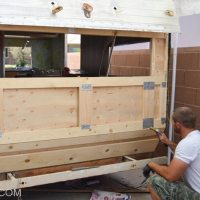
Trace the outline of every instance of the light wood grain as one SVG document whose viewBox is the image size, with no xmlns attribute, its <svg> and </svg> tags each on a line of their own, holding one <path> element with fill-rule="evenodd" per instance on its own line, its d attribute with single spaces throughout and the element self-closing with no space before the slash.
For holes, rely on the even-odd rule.
<svg viewBox="0 0 200 200">
<path fill-rule="evenodd" d="M 138 130 L 140 131 L 135 131 L 116 133 L 111 133 L 95 135 L 87 135 L 87 134 L 77 137 L 66 138 L 54 139 L 47 138 L 46 140 L 39 140 L 39 138 L 38 137 L 38 141 L 26 142 L 22 142 L 22 140 L 16 143 L 1 144 L 0 147 L 0 154 L 10 153 L 26 151 L 30 150 L 33 151 L 33 150 L 37 151 L 43 149 L 57 148 L 67 146 L 71 147 L 73 146 L 80 145 L 97 143 L 117 141 L 123 140 L 127 140 L 140 139 L 144 137 L 154 136 L 155 135 L 152 131 L 146 130 Z"/>
<path fill-rule="evenodd" d="M 3 133 L 4 131 L 4 106 L 3 93 L 3 89 L 0 89 L 0 132 Z"/>
<path fill-rule="evenodd" d="M 0 162 L 1 164 L 0 173 L 27 169 L 31 169 L 50 166 L 66 164 L 82 162 L 87 161 L 100 159 L 126 155 L 130 155 L 140 153 L 149 152 L 153 152 L 158 142 L 158 138 L 154 139 L 144 140 L 110 144 L 84 147 L 79 148 L 67 149 L 51 151 L 46 151 L 34 153 L 22 154 L 6 156 L 0 156 Z"/>
<path fill-rule="evenodd" d="M 160 75 L 162 76 L 157 76 L 128 77 L 93 77 L 85 78 L 81 77 L 71 78 L 32 78 L 34 79 L 26 78 L 18 78 L 0 79 L 0 88 L 11 89 L 23 89 L 32 88 L 30 89 L 38 88 L 36 89 L 43 88 L 68 88 L 75 87 L 80 88 L 83 83 L 87 84 L 92 84 L 93 87 L 98 87 L 103 86 L 107 87 L 116 86 L 126 86 L 143 85 L 144 82 L 153 81 L 156 83 L 154 84 L 160 84 L 164 79 L 165 81 L 165 76 Z"/>
</svg>

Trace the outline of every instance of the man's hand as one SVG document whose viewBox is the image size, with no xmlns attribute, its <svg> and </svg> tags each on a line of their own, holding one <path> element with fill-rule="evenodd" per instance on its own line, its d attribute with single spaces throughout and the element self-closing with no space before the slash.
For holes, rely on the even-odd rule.
<svg viewBox="0 0 200 200">
<path fill-rule="evenodd" d="M 159 138 L 161 142 L 167 145 L 169 145 L 170 142 L 167 136 L 163 133 L 161 134 L 159 134 Z"/>
<path fill-rule="evenodd" d="M 149 166 L 147 163 L 146 165 L 143 169 L 143 174 L 145 178 L 148 178 L 149 177 L 151 172 L 154 172 Z"/>
<path fill-rule="evenodd" d="M 161 142 L 167 146 L 169 146 L 173 152 L 174 152 L 177 145 L 177 144 L 169 140 L 167 136 L 163 133 L 162 134 L 158 134 L 160 135 L 158 136 Z"/>
</svg>

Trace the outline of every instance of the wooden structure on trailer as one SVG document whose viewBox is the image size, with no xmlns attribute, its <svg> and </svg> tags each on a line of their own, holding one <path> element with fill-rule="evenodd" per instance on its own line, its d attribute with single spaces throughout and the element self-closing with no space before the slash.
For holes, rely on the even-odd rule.
<svg viewBox="0 0 200 200">
<path fill-rule="evenodd" d="M 0 79 L 0 171 L 1 175 L 0 190 L 27 187 L 44 184 L 133 169 L 144 165 L 150 159 L 137 161 L 128 157 L 129 162 L 122 162 L 120 157 L 142 153 L 153 152 L 158 144 L 158 140 L 154 133 L 148 131 L 149 127 L 154 126 L 160 128 L 165 128 L 166 111 L 168 40 L 168 33 L 178 31 L 178 22 L 172 0 L 159 1 L 155 0 L 128 0 L 124 1 L 112 0 L 107 0 L 103 2 L 91 0 L 86 3 L 80 0 L 72 1 L 60 0 L 59 5 L 45 0 L 36 0 L 32 2 L 25 0 L 9 0 L 0 2 L 0 31 L 29 32 L 66 33 L 82 34 L 85 39 L 94 36 L 136 38 L 136 40 L 147 39 L 151 42 L 151 71 L 149 76 L 141 77 L 118 77 L 36 78 Z M 81 54 L 86 56 L 82 58 L 81 65 L 86 66 L 87 62 L 95 68 L 97 64 L 93 56 L 93 52 L 98 49 L 93 42 L 88 45 L 88 49 L 83 47 Z M 155 160 L 163 162 L 162 158 Z M 89 40 L 83 40 L 84 44 Z M 108 59 L 105 65 L 109 64 Z"/>
</svg>

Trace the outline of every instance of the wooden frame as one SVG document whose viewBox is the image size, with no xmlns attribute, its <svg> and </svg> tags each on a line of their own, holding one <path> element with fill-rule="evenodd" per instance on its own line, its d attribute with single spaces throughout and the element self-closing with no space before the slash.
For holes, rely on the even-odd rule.
<svg viewBox="0 0 200 200">
<path fill-rule="evenodd" d="M 158 128 L 164 128 L 166 117 L 166 94 L 167 90 L 166 86 L 168 37 L 166 33 L 161 33 L 117 31 L 118 36 L 146 37 L 151 38 L 151 72 L 150 76 L 140 77 L 104 77 L 72 78 L 38 78 L 0 79 L 0 130 L 2 134 L 0 141 L 0 162 L 1 164 L 0 173 L 5 174 L 9 173 L 10 180 L 0 181 L 0 189 L 12 189 L 69 180 L 91 176 L 104 174 L 133 169 L 143 166 L 150 160 L 132 161 L 103 166 L 80 171 L 66 171 L 29 177 L 23 177 L 19 179 L 12 176 L 11 172 L 18 172 L 22 170 L 29 170 L 74 164 L 135 154 L 153 152 L 158 144 L 158 139 L 155 134 L 148 130 L 149 126 L 154 126 Z M 109 30 L 100 30 L 56 28 L 46 28 L 45 32 L 69 32 L 96 35 L 114 35 L 116 32 Z M 42 27 L 36 27 L 20 26 L 20 31 L 40 31 Z M 2 29 L 10 29 L 14 30 L 18 26 L 1 26 Z"/>
<path fill-rule="evenodd" d="M 81 162 L 92 160 L 154 151 L 158 141 L 153 132 L 137 132 L 144 128 L 143 119 L 154 118 L 154 126 L 161 128 L 165 127 L 161 119 L 165 117 L 160 111 L 158 102 L 162 101 L 164 93 L 162 93 L 164 77 L 148 76 L 150 77 L 98 78 L 66 78 L 54 79 L 49 78 L 41 79 L 0 79 L 0 86 L 2 91 L 1 100 L 3 110 L 1 120 L 3 135 L 0 141 L 0 162 L 3 163 L 0 172 L 13 171 L 44 167 Z M 63 105 L 67 106 L 67 102 L 71 102 L 67 112 L 71 113 L 76 112 L 70 117 L 74 118 L 75 123 L 66 121 L 63 128 L 63 123 L 57 123 L 55 117 L 50 123 L 55 122 L 55 127 L 51 128 L 41 126 L 37 124 L 44 121 L 49 114 L 42 115 L 52 109 L 50 113 L 61 112 L 64 108 L 60 110 L 53 110 L 59 105 Z M 138 106 L 130 109 L 133 113 L 137 110 L 133 118 L 126 113 L 122 116 L 126 117 L 121 119 L 121 108 L 116 104 L 117 106 L 109 105 L 110 100 L 117 97 L 123 93 L 124 97 L 119 99 L 119 103 L 123 105 L 122 111 L 124 110 L 127 102 L 131 101 Z M 119 112 L 120 116 L 113 121 L 109 117 L 98 119 L 99 115 L 105 116 L 109 111 Z M 144 84 L 152 80 L 155 85 L 155 89 L 147 90 L 144 88 Z M 102 112 L 103 107 L 98 110 L 97 106 L 101 106 L 98 101 L 105 101 L 107 109 Z M 52 103 L 40 103 L 53 98 Z M 154 95 L 161 100 L 155 101 Z M 18 107 L 21 102 L 24 109 Z M 18 167 L 13 163 L 21 163 Z M 141 106 L 139 111 L 138 109 L 139 101 Z M 77 104 L 72 102 L 78 99 Z M 40 113 L 33 117 L 36 112 Z M 73 99 L 68 101 L 62 99 Z M 143 97 L 143 104 L 140 98 Z M 94 116 L 98 116 L 95 121 Z M 53 157 L 58 159 L 52 160 Z M 83 146 L 87 143 L 87 147 Z M 101 154 L 99 149 L 102 149 Z M 33 119 L 37 122 L 36 124 Z"/>
</svg>

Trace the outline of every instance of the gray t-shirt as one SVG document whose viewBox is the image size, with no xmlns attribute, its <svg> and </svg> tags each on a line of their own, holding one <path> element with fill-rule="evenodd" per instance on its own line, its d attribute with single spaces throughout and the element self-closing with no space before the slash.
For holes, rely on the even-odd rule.
<svg viewBox="0 0 200 200">
<path fill-rule="evenodd" d="M 184 178 L 190 186 L 192 188 L 199 193 L 200 193 L 200 132 L 197 130 L 190 132 L 185 138 L 180 141 L 176 148 L 174 158 L 176 158 L 188 164 L 189 166 L 184 174 Z"/>
</svg>

